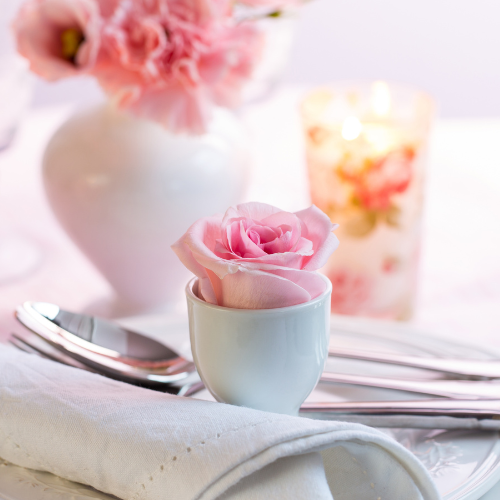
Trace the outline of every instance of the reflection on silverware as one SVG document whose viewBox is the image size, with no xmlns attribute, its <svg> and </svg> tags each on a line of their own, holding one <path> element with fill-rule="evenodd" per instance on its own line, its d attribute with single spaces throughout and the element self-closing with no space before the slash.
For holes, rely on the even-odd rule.
<svg viewBox="0 0 500 500">
<path fill-rule="evenodd" d="M 155 384 L 151 386 L 141 382 L 134 381 L 116 376 L 110 375 L 109 373 L 93 369 L 64 354 L 61 350 L 55 348 L 39 337 L 33 334 L 27 334 L 20 336 L 14 333 L 8 341 L 15 347 L 30 354 L 34 354 L 69 366 L 104 375 L 120 381 L 178 395 L 181 396 L 190 396 L 198 392 L 204 388 L 204 384 L 199 379 L 197 374 L 193 374 L 189 377 L 180 381 L 168 384 Z"/>
<path fill-rule="evenodd" d="M 338 373 L 324 372 L 319 382 L 365 386 L 417 393 L 457 399 L 500 399 L 500 381 L 492 380 L 482 381 L 460 380 L 412 380 Z"/>
<path fill-rule="evenodd" d="M 441 358 L 430 358 L 395 354 L 375 353 L 352 349 L 335 348 L 329 350 L 329 356 L 396 365 L 415 368 L 419 368 L 448 374 L 463 378 L 476 379 L 489 379 L 500 378 L 500 360 L 479 360 L 463 359 Z"/>
<path fill-rule="evenodd" d="M 150 338 L 98 318 L 67 312 L 52 304 L 26 302 L 16 310 L 17 319 L 25 326 L 55 348 L 63 351 L 64 354 L 97 371 L 106 373 L 112 377 L 148 385 L 173 383 L 184 379 L 196 371 L 194 364 L 181 357 L 171 349 Z"/>
<path fill-rule="evenodd" d="M 431 399 L 415 401 L 381 401 L 310 403 L 304 403 L 300 410 L 301 414 L 321 418 L 350 421 L 356 421 L 364 423 L 372 422 L 368 425 L 395 427 L 446 428 L 472 428 L 494 430 L 500 430 L 500 400 L 463 400 L 441 399 Z"/>
<path fill-rule="evenodd" d="M 29 334 L 29 340 L 26 334 L 24 337 L 13 333 L 8 342 L 18 348 L 18 349 L 31 354 L 36 354 L 51 360 L 77 368 L 96 373 L 96 371 L 89 367 L 66 355 L 61 351 L 56 349 L 39 337 L 33 334 Z"/>
<path fill-rule="evenodd" d="M 475 429 L 500 429 L 500 400 L 459 400 L 441 399 L 439 400 L 329 403 L 305 403 L 301 409 L 301 415 L 324 419 L 353 421 L 379 427 L 393 427 Z M 11 344 L 24 351 L 39 355 L 77 368 L 89 369 L 87 365 L 80 365 L 74 358 L 67 356 L 60 350 L 54 347 L 34 334 L 26 334 L 22 337 L 14 334 L 10 340 Z M 190 396 L 200 391 L 205 386 L 193 375 L 187 379 L 170 384 L 157 385 L 151 388 L 159 389 L 182 396 Z M 118 379 L 129 383 L 132 381 L 116 377 Z"/>
</svg>

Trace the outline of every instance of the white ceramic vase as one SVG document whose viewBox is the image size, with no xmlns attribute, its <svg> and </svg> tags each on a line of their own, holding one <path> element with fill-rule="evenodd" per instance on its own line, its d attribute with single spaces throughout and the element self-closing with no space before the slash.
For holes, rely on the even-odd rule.
<svg viewBox="0 0 500 500">
<path fill-rule="evenodd" d="M 319 381 L 327 358 L 330 334 L 330 310 L 332 286 L 328 278 L 322 276 L 327 286 L 326 291 L 318 297 L 308 302 L 289 307 L 255 310 L 226 308 L 207 303 L 197 296 L 198 279 L 191 280 L 186 288 L 192 354 L 199 374 L 207 388 L 217 401 L 277 413 L 297 415 L 300 407 Z"/>
<path fill-rule="evenodd" d="M 121 314 L 131 311 L 164 310 L 182 299 L 183 289 L 189 275 L 170 247 L 197 218 L 225 211 L 230 205 L 240 202 L 246 185 L 249 168 L 249 153 L 244 132 L 239 122 L 229 111 L 217 109 L 208 131 L 205 135 L 177 135 L 168 132 L 158 124 L 138 119 L 108 104 L 75 114 L 53 136 L 46 149 L 43 162 L 43 175 L 46 192 L 53 211 L 68 234 L 111 284 L 122 303 Z"/>
</svg>

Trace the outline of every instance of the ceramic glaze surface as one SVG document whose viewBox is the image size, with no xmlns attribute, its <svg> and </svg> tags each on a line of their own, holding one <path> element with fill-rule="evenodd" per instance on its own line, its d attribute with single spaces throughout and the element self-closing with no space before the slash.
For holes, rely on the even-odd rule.
<svg viewBox="0 0 500 500">
<path fill-rule="evenodd" d="M 218 109 L 207 134 L 196 136 L 170 134 L 158 124 L 134 118 L 108 104 L 75 115 L 56 132 L 46 150 L 44 158 L 44 183 L 51 207 L 67 233 L 107 279 L 124 301 L 148 307 L 162 305 L 182 298 L 183 288 L 190 275 L 170 248 L 197 218 L 225 211 L 228 207 L 241 201 L 249 165 L 246 137 L 238 121 L 230 112 Z"/>
<path fill-rule="evenodd" d="M 296 415 L 300 406 L 315 387 L 324 368 L 328 350 L 329 336 L 331 283 L 325 278 L 328 284 L 327 291 L 317 298 L 304 304 L 283 308 L 259 310 L 248 310 L 225 308 L 206 303 L 195 295 L 197 280 L 192 280 L 186 289 L 189 315 L 189 325 L 193 357 L 199 373 L 205 384 L 217 401 L 272 412 Z"/>
</svg>

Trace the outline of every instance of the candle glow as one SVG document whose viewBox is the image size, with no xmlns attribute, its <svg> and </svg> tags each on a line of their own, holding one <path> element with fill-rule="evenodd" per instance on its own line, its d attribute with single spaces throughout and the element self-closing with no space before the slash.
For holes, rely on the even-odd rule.
<svg viewBox="0 0 500 500">
<path fill-rule="evenodd" d="M 391 318 L 407 318 L 411 312 L 415 286 L 415 276 L 418 260 L 420 214 L 422 201 L 424 155 L 432 104 L 428 96 L 411 91 L 403 103 L 398 100 L 391 85 L 378 81 L 359 88 L 321 89 L 310 94 L 302 104 L 302 114 L 306 135 L 307 156 L 312 202 L 341 225 L 337 232 L 340 242 L 339 249 L 323 270 L 333 283 L 332 312 Z M 405 122 L 400 116 L 411 117 Z M 412 109 L 418 101 L 421 107 Z M 398 87 L 398 97 L 403 93 Z"/>
</svg>

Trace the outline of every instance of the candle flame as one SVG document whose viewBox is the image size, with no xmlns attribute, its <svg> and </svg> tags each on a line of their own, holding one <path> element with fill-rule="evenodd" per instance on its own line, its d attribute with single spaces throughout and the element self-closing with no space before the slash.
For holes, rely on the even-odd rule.
<svg viewBox="0 0 500 500">
<path fill-rule="evenodd" d="M 358 118 L 353 116 L 346 118 L 343 124 L 342 129 L 342 136 L 345 140 L 350 141 L 355 140 L 360 134 L 363 128 L 361 123 Z"/>
<path fill-rule="evenodd" d="M 372 109 L 376 116 L 383 117 L 387 116 L 389 114 L 391 106 L 391 97 L 389 87 L 385 82 L 381 81 L 377 81 L 372 84 Z"/>
</svg>

